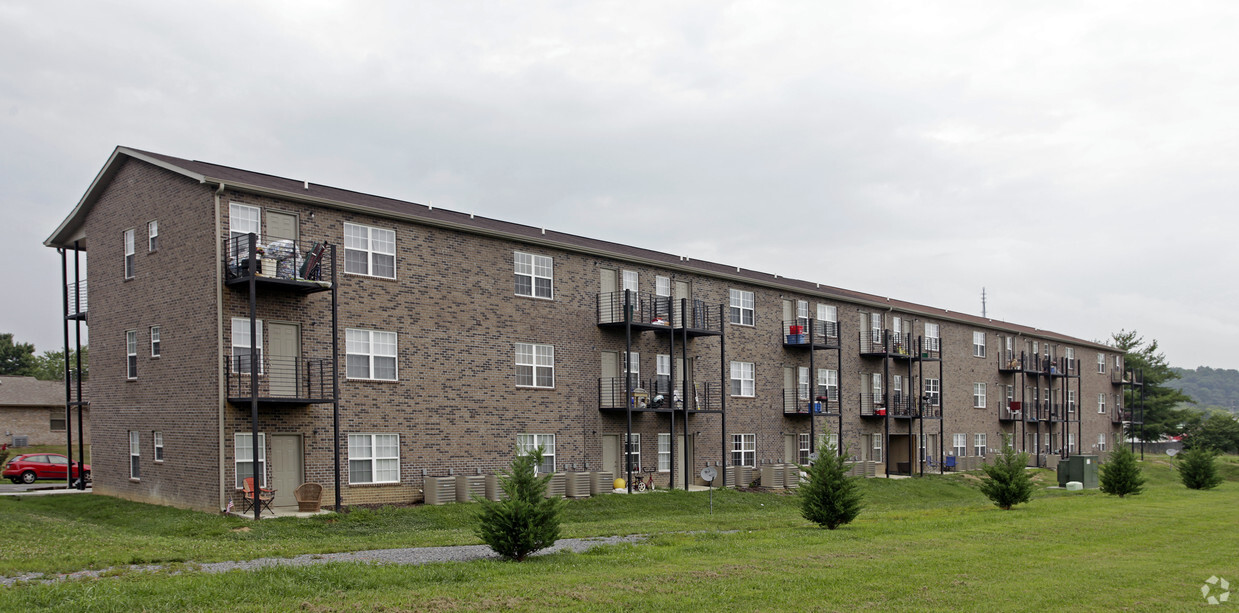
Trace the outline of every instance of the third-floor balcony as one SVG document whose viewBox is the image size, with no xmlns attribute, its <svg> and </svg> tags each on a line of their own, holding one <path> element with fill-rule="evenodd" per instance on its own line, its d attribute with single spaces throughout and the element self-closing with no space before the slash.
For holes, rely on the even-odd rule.
<svg viewBox="0 0 1239 613">
<path fill-rule="evenodd" d="M 76 283 L 69 283 L 67 286 L 67 292 L 68 302 L 66 314 L 66 318 L 72 320 L 85 320 L 87 313 L 87 281 L 83 279 Z"/>
<path fill-rule="evenodd" d="M 1009 403 L 1005 403 L 999 410 L 999 419 L 1001 422 L 1020 421 L 1023 417 L 1023 404 L 1017 400 Z"/>
<path fill-rule="evenodd" d="M 258 286 L 265 288 L 276 288 L 301 293 L 310 293 L 329 290 L 334 273 L 335 247 L 326 243 L 289 239 L 271 239 L 264 243 L 257 235 L 251 233 L 235 235 L 225 240 L 225 284 L 230 287 L 242 288 L 252 280 Z"/>
<path fill-rule="evenodd" d="M 839 347 L 838 326 L 837 322 L 806 319 L 783 320 L 780 337 L 784 347 L 794 348 L 835 349 Z"/>
</svg>

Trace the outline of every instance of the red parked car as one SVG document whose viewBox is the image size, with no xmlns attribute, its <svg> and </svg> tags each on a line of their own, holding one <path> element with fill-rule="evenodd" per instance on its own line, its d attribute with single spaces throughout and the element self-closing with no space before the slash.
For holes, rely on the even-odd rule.
<svg viewBox="0 0 1239 613">
<path fill-rule="evenodd" d="M 39 479 L 65 481 L 69 467 L 68 458 L 64 455 L 52 453 L 35 453 L 20 455 L 9 461 L 2 471 L 3 478 L 7 478 L 16 484 L 24 483 L 29 484 Z M 84 467 L 85 478 L 88 483 L 91 479 L 91 466 L 87 463 Z M 72 468 L 72 474 L 76 478 L 78 473 L 76 462 Z"/>
</svg>

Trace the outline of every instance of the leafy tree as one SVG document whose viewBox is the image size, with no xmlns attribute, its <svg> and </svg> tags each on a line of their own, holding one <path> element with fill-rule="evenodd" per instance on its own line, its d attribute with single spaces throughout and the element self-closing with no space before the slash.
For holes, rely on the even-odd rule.
<svg viewBox="0 0 1239 613">
<path fill-rule="evenodd" d="M 1030 502 L 1033 491 L 1033 483 L 1025 468 L 1028 463 L 1028 453 L 1016 452 L 1007 435 L 1002 453 L 991 463 L 986 463 L 981 467 L 987 475 L 979 489 L 1002 510 L 1010 510 L 1013 505 Z"/>
<path fill-rule="evenodd" d="M 1184 446 L 1189 449 L 1196 448 L 1210 449 L 1223 453 L 1231 453 L 1239 451 L 1239 420 L 1226 411 L 1214 410 L 1206 414 L 1195 416 L 1187 422 L 1185 429 Z"/>
<path fill-rule="evenodd" d="M 1201 448 L 1194 448 L 1179 454 L 1176 465 L 1180 478 L 1184 485 L 1190 489 L 1211 489 L 1219 485 L 1223 479 L 1218 473 L 1215 463 L 1216 452 Z"/>
<path fill-rule="evenodd" d="M 482 505 L 477 517 L 478 524 L 474 532 L 493 550 L 505 558 L 520 562 L 533 553 L 553 545 L 559 537 L 560 514 L 567 502 L 560 498 L 548 498 L 546 494 L 551 475 L 537 476 L 536 469 L 542 462 L 543 450 L 541 445 L 530 454 L 518 454 L 509 472 L 502 473 L 499 480 L 507 498 L 499 501 L 479 500 Z"/>
<path fill-rule="evenodd" d="M 1123 497 L 1127 495 L 1135 495 L 1141 492 L 1145 481 L 1133 452 L 1126 445 L 1118 445 L 1116 449 L 1111 453 L 1108 460 L 1100 466 L 1100 490 L 1104 493 Z"/>
<path fill-rule="evenodd" d="M 1197 406 L 1220 408 L 1233 412 L 1239 412 L 1239 370 L 1229 369 L 1216 369 L 1201 365 L 1195 369 L 1171 368 L 1179 376 L 1178 380 L 1171 382 L 1170 386 L 1179 389 L 1193 398 Z"/>
<path fill-rule="evenodd" d="M 799 489 L 801 515 L 811 521 L 832 530 L 850 522 L 858 516 L 863 507 L 862 495 L 858 485 L 859 477 L 848 477 L 847 454 L 839 454 L 837 449 L 832 445 L 819 448 L 819 457 L 806 468 L 800 467 L 807 472 L 810 481 Z"/>
<path fill-rule="evenodd" d="M 13 333 L 2 333 L 0 337 L 0 375 L 23 376 L 33 376 L 35 366 L 34 345 L 29 343 L 15 343 Z"/>
<path fill-rule="evenodd" d="M 1185 424 L 1191 417 L 1191 410 L 1176 408 L 1179 404 L 1192 402 L 1192 398 L 1168 384 L 1180 376 L 1168 365 L 1155 339 L 1147 343 L 1136 331 L 1122 330 L 1112 335 L 1112 345 L 1126 352 L 1125 368 L 1143 373 L 1143 425 L 1135 424 L 1129 425 L 1128 435 L 1147 441 L 1156 441 L 1166 436 L 1181 435 Z M 1139 416 L 1138 407 L 1141 401 L 1141 387 L 1125 388 L 1125 408 L 1133 411 L 1133 417 Z"/>
<path fill-rule="evenodd" d="M 64 352 L 60 350 L 44 352 L 35 358 L 32 375 L 41 380 L 64 380 L 65 367 Z M 83 380 L 88 379 L 89 371 L 88 347 L 82 347 L 82 360 Z M 76 369 L 76 351 L 70 349 L 70 369 Z"/>
</svg>

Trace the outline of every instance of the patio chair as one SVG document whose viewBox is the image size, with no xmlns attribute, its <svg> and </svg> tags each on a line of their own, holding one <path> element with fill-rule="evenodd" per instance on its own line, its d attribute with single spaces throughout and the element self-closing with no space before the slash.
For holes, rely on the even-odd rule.
<svg viewBox="0 0 1239 613">
<path fill-rule="evenodd" d="M 322 493 L 323 488 L 321 484 L 313 483 L 305 483 L 294 489 L 294 497 L 298 504 L 298 512 L 320 512 Z"/>
<path fill-rule="evenodd" d="M 274 515 L 274 511 L 270 508 L 270 504 L 274 499 L 276 490 L 264 488 L 260 488 L 255 492 L 254 477 L 244 479 L 243 484 L 243 493 L 245 505 L 243 512 L 253 509 L 255 504 L 260 505 L 260 515 L 263 510 L 269 511 Z"/>
</svg>

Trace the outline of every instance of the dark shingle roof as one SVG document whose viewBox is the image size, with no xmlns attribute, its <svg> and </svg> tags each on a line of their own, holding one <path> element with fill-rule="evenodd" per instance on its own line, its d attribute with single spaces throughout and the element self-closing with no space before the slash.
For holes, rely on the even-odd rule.
<svg viewBox="0 0 1239 613">
<path fill-rule="evenodd" d="M 15 376 L 0 376 L 0 406 L 26 406 L 33 407 L 64 406 L 65 402 L 64 381 L 42 381 L 33 377 Z"/>
</svg>

